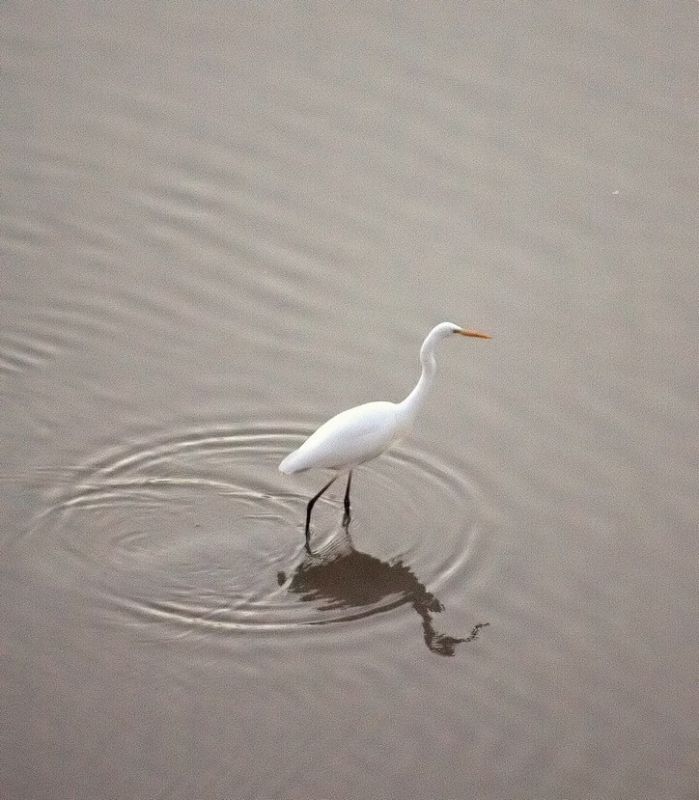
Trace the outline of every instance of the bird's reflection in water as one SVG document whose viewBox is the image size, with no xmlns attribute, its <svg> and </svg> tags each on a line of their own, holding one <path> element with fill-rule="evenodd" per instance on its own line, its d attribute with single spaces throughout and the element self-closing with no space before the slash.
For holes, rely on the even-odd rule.
<svg viewBox="0 0 699 800">
<path fill-rule="evenodd" d="M 430 651 L 441 656 L 453 656 L 458 643 L 473 641 L 488 623 L 477 623 L 466 638 L 453 637 L 435 630 L 431 616 L 444 610 L 444 606 L 417 578 L 409 567 L 400 562 L 390 563 L 355 549 L 350 538 L 348 521 L 344 521 L 340 535 L 334 536 L 327 546 L 304 558 L 289 578 L 283 571 L 277 574 L 279 586 L 286 584 L 289 591 L 299 595 L 303 601 L 321 602 L 324 610 L 343 608 L 350 610 L 346 619 L 355 619 L 409 603 L 422 620 L 424 642 Z"/>
</svg>

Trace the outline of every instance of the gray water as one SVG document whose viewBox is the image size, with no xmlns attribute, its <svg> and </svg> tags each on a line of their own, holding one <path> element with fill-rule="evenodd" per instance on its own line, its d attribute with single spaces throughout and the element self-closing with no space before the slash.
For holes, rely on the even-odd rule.
<svg viewBox="0 0 699 800">
<path fill-rule="evenodd" d="M 0 795 L 8 800 L 295 798 L 694 798 L 697 766 L 696 482 L 697 466 L 696 3 L 576 3 L 5 3 L 0 6 L 0 675 Z M 352 522 L 342 526 L 342 486 L 333 487 L 314 512 L 314 558 L 303 552 L 304 505 L 330 476 L 319 471 L 285 478 L 277 462 L 328 416 L 357 402 L 403 398 L 417 379 L 417 353 L 424 334 L 442 319 L 488 331 L 494 339 L 446 341 L 439 352 L 440 376 L 413 436 L 354 474 Z"/>
</svg>

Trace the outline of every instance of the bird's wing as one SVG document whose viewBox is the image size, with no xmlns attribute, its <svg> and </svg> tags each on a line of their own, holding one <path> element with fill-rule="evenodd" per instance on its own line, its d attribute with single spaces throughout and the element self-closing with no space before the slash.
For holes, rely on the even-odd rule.
<svg viewBox="0 0 699 800">
<path fill-rule="evenodd" d="M 372 402 L 343 411 L 320 426 L 299 448 L 284 459 L 280 467 L 283 472 L 291 473 L 313 468 L 341 469 L 351 467 L 375 457 L 385 450 L 395 439 L 397 431 L 396 408 L 393 403 L 383 402 Z"/>
</svg>

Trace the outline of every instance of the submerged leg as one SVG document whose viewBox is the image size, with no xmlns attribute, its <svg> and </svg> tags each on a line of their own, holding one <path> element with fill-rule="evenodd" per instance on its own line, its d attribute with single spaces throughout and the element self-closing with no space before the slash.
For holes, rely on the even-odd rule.
<svg viewBox="0 0 699 800">
<path fill-rule="evenodd" d="M 343 524 L 347 525 L 350 520 L 350 492 L 352 477 L 352 470 L 350 470 L 348 476 L 347 484 L 344 499 L 344 510 Z"/>
<path fill-rule="evenodd" d="M 307 506 L 305 532 L 306 542 L 305 546 L 308 553 L 312 556 L 312 552 L 310 548 L 310 522 L 313 506 L 320 497 L 331 485 L 336 480 L 337 476 L 336 474 L 309 502 Z"/>
</svg>

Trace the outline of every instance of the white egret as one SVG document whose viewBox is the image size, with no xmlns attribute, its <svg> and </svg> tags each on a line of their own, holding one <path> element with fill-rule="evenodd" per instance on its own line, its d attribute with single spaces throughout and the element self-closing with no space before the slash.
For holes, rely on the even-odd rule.
<svg viewBox="0 0 699 800">
<path fill-rule="evenodd" d="M 403 401 L 398 403 L 383 401 L 369 402 L 341 412 L 324 423 L 297 449 L 285 457 L 279 465 L 280 472 L 288 475 L 312 469 L 327 469 L 335 471 L 333 478 L 308 502 L 305 527 L 306 549 L 310 555 L 310 523 L 313 506 L 321 496 L 343 472 L 349 472 L 344 500 L 345 520 L 349 522 L 350 506 L 350 490 L 353 468 L 378 456 L 410 431 L 432 385 L 437 371 L 435 351 L 439 341 L 453 334 L 490 340 L 489 334 L 465 329 L 450 322 L 443 322 L 433 328 L 426 337 L 420 349 L 421 374 L 416 385 Z"/>
</svg>

